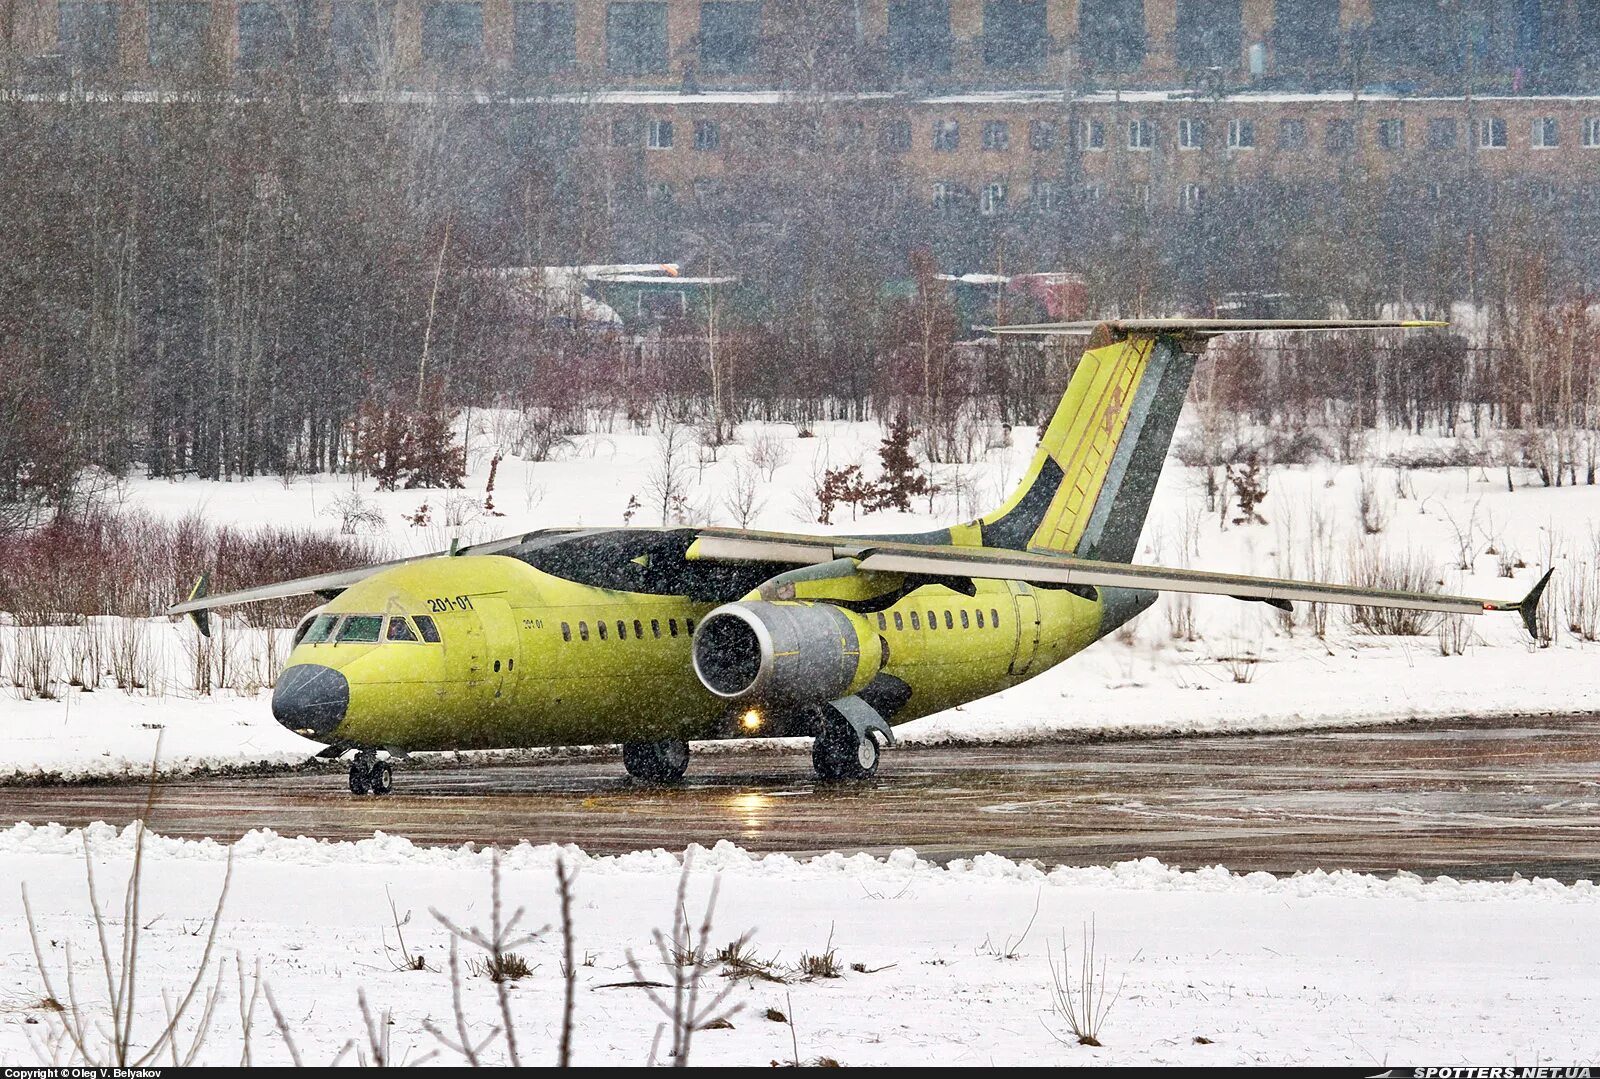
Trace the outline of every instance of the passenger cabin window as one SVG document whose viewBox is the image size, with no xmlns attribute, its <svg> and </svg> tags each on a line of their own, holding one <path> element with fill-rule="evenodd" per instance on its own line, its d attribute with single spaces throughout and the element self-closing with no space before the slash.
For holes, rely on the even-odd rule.
<svg viewBox="0 0 1600 1079">
<path fill-rule="evenodd" d="M 976 612 L 976 624 L 977 628 L 985 628 L 984 614 L 981 609 Z"/>
<path fill-rule="evenodd" d="M 970 628 L 969 621 L 969 613 L 964 608 L 960 613 L 961 628 L 966 629 Z"/>
<path fill-rule="evenodd" d="M 564 642 L 570 642 L 572 639 L 571 629 L 569 624 L 564 621 L 561 625 L 562 638 Z"/>
<path fill-rule="evenodd" d="M 635 619 L 633 622 L 633 628 L 635 639 L 643 639 L 644 634 L 641 620 Z"/>
<path fill-rule="evenodd" d="M 947 610 L 944 613 L 944 624 L 946 629 L 954 629 L 954 619 L 951 611 Z"/>
<path fill-rule="evenodd" d="M 910 619 L 912 630 L 920 630 L 921 627 L 919 613 L 913 610 L 910 614 Z"/>
<path fill-rule="evenodd" d="M 418 639 L 405 617 L 395 616 L 389 619 L 386 637 L 390 641 L 409 641 L 414 642 Z"/>
<path fill-rule="evenodd" d="M 990 613 L 992 628 L 1000 628 L 1000 617 L 997 609 L 991 609 Z"/>
<path fill-rule="evenodd" d="M 885 614 L 881 612 L 877 614 L 877 621 L 879 630 L 884 632 L 887 628 L 887 618 Z"/>
<path fill-rule="evenodd" d="M 904 629 L 904 625 L 902 616 L 900 612 L 895 612 L 893 616 L 895 628 L 898 632 Z"/>
<path fill-rule="evenodd" d="M 670 635 L 675 638 L 679 635 L 679 629 L 678 622 L 675 618 L 669 620 Z"/>
<path fill-rule="evenodd" d="M 938 623 L 937 612 L 929 611 L 926 616 L 927 620 L 927 625 L 930 630 L 938 630 Z"/>
<path fill-rule="evenodd" d="M 657 639 L 661 638 L 661 628 L 660 621 L 652 618 L 651 622 L 651 626 L 653 637 Z"/>
<path fill-rule="evenodd" d="M 337 619 L 336 615 L 323 614 L 316 617 L 310 626 L 303 639 L 303 643 L 317 644 L 327 641 L 331 635 Z"/>
<path fill-rule="evenodd" d="M 580 621 L 579 625 L 579 632 L 580 640 L 585 642 L 589 640 L 589 630 L 586 622 Z"/>
<path fill-rule="evenodd" d="M 339 643 L 374 643 L 379 640 L 383 622 L 383 617 L 375 615 L 356 615 L 347 618 L 340 630 L 338 638 Z"/>
<path fill-rule="evenodd" d="M 694 631 L 694 621 L 691 619 L 685 619 L 686 632 L 692 635 Z"/>
<path fill-rule="evenodd" d="M 626 623 L 619 619 L 616 624 L 617 634 L 618 641 L 627 639 L 627 630 Z"/>
<path fill-rule="evenodd" d="M 412 617 L 423 641 L 429 643 L 440 643 L 441 638 L 433 618 L 426 615 L 417 615 Z"/>
<path fill-rule="evenodd" d="M 602 620 L 597 622 L 597 627 L 599 639 L 603 641 L 607 639 L 608 632 L 607 623 Z"/>
</svg>

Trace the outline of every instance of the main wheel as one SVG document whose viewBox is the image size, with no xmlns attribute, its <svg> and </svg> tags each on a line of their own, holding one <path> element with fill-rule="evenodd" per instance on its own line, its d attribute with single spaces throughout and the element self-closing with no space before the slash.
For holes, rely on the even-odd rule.
<svg viewBox="0 0 1600 1079">
<path fill-rule="evenodd" d="M 623 762 L 628 773 L 635 778 L 652 783 L 673 783 L 681 779 L 686 772 L 690 754 L 687 742 L 681 739 L 665 739 L 657 741 L 624 743 L 623 748 Z"/>
<path fill-rule="evenodd" d="M 380 795 L 385 795 L 391 792 L 393 788 L 393 770 L 391 764 L 387 761 L 378 761 L 370 773 L 370 787 L 373 794 Z"/>
<path fill-rule="evenodd" d="M 831 780 L 865 780 L 875 775 L 880 753 L 878 743 L 871 733 L 859 736 L 849 723 L 838 717 L 830 717 L 824 724 L 813 743 L 813 765 L 819 778 Z"/>
<path fill-rule="evenodd" d="M 374 784 L 380 765 L 375 755 L 364 750 L 357 753 L 351 761 L 349 773 L 349 788 L 353 794 L 363 795 L 374 792 Z"/>
</svg>

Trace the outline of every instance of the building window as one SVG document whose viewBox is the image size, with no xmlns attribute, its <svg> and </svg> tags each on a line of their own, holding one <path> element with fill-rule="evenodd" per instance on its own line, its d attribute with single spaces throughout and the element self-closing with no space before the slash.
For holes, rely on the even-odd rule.
<svg viewBox="0 0 1600 1079">
<path fill-rule="evenodd" d="M 889 0 L 887 12 L 888 25 L 887 44 L 890 66 L 898 72 L 910 74 L 940 73 L 949 71 L 951 59 L 951 39 L 948 0 Z"/>
<path fill-rule="evenodd" d="M 1000 214 L 1004 210 L 1007 188 L 1004 182 L 992 182 L 985 185 L 980 196 L 980 213 L 986 216 L 992 216 Z"/>
<path fill-rule="evenodd" d="M 1085 119 L 1078 122 L 1078 149 L 1089 151 L 1100 151 L 1105 149 L 1105 138 L 1104 125 L 1102 121 Z"/>
<path fill-rule="evenodd" d="M 1190 150 L 1201 149 L 1204 144 L 1205 124 L 1204 120 L 1185 118 L 1178 121 L 1178 144 L 1181 149 Z"/>
<path fill-rule="evenodd" d="M 169 1 L 151 3 L 149 12 L 148 51 L 150 67 L 157 70 L 190 71 L 198 69 L 204 63 L 211 10 L 210 3 Z"/>
<path fill-rule="evenodd" d="M 985 65 L 996 70 L 1037 71 L 1042 67 L 1047 52 L 1046 7 L 1044 0 L 985 0 L 983 7 L 983 55 Z"/>
<path fill-rule="evenodd" d="M 911 150 L 912 138 L 912 126 L 910 120 L 895 120 L 886 124 L 884 128 L 884 144 L 886 149 L 895 152 L 905 152 Z"/>
<path fill-rule="evenodd" d="M 1439 150 L 1456 148 L 1457 142 L 1457 121 L 1452 118 L 1434 118 L 1429 121 L 1428 130 L 1428 145 L 1430 149 Z"/>
<path fill-rule="evenodd" d="M 1481 149 L 1491 149 L 1506 148 L 1508 144 L 1506 121 L 1498 116 L 1477 121 L 1476 126 L 1477 135 L 1476 144 Z"/>
<path fill-rule="evenodd" d="M 1143 0 L 1079 0 L 1077 35 L 1079 55 L 1093 71 L 1101 73 L 1125 73 L 1135 71 L 1142 65 L 1146 51 L 1146 27 Z"/>
<path fill-rule="evenodd" d="M 1187 212 L 1197 211 L 1203 206 L 1205 195 L 1204 189 L 1200 184 L 1188 183 L 1183 186 L 1180 196 L 1180 204 L 1182 209 Z"/>
<path fill-rule="evenodd" d="M 524 2 L 520 0 L 513 7 L 514 20 L 513 35 L 513 63 L 516 70 L 523 73 L 543 73 L 571 69 L 577 64 L 575 8 L 574 3 Z"/>
<path fill-rule="evenodd" d="M 389 0 L 338 0 L 331 8 L 329 34 L 333 62 L 336 69 L 347 76 L 370 76 L 387 64 L 393 53 L 393 3 Z"/>
<path fill-rule="evenodd" d="M 1133 205 L 1146 209 L 1150 206 L 1151 196 L 1151 188 L 1147 182 L 1134 182 L 1129 189 L 1129 201 Z"/>
<path fill-rule="evenodd" d="M 1253 120 L 1233 119 L 1228 123 L 1227 143 L 1230 149 L 1251 149 L 1255 147 L 1255 132 Z"/>
<path fill-rule="evenodd" d="M 673 145 L 673 121 L 667 120 L 654 119 L 649 121 L 648 126 L 647 146 L 651 149 L 670 149 Z"/>
<path fill-rule="evenodd" d="M 717 151 L 720 147 L 720 124 L 716 121 L 703 120 L 695 122 L 694 135 L 694 149 L 698 151 Z"/>
<path fill-rule="evenodd" d="M 1239 65 L 1243 46 L 1242 0 L 1177 0 L 1174 41 L 1176 59 L 1180 67 L 1189 70 L 1216 68 L 1230 71 Z"/>
<path fill-rule="evenodd" d="M 421 54 L 423 60 L 446 69 L 457 70 L 474 66 L 483 58 L 483 17 L 482 4 L 478 2 L 434 2 L 424 6 L 421 35 Z"/>
<path fill-rule="evenodd" d="M 700 6 L 699 61 L 703 71 L 721 74 L 741 74 L 750 71 L 754 66 L 757 55 L 759 36 L 760 4 L 751 0 L 706 0 Z"/>
<path fill-rule="evenodd" d="M 1584 120 L 1583 133 L 1583 147 L 1588 148 L 1600 148 L 1600 117 L 1589 117 Z"/>
<path fill-rule="evenodd" d="M 116 63 L 118 49 L 119 5 L 100 2 L 91 3 L 63 0 L 58 9 L 59 47 L 76 70 L 101 72 L 110 70 Z"/>
<path fill-rule="evenodd" d="M 986 121 L 982 130 L 982 148 L 987 151 L 1004 151 L 1008 149 L 1009 143 L 1009 130 L 1007 121 Z"/>
<path fill-rule="evenodd" d="M 1384 119 L 1377 122 L 1377 137 L 1379 146 L 1383 149 L 1391 152 L 1404 150 L 1405 146 L 1405 121 L 1401 119 Z"/>
<path fill-rule="evenodd" d="M 667 4 L 661 0 L 611 0 L 606 9 L 606 61 L 608 70 L 622 74 L 644 74 L 668 71 L 667 23 Z"/>
<path fill-rule="evenodd" d="M 1154 125 L 1152 121 L 1141 119 L 1130 121 L 1128 128 L 1128 149 L 1133 150 L 1148 150 L 1152 148 L 1154 141 Z"/>
<path fill-rule="evenodd" d="M 624 148 L 637 146 L 637 125 L 632 119 L 617 119 L 612 121 L 611 128 L 611 143 L 613 147 Z"/>
<path fill-rule="evenodd" d="M 1082 185 L 1081 190 L 1081 200 L 1086 204 L 1090 204 L 1099 202 L 1103 192 L 1100 183 L 1090 182 Z"/>
<path fill-rule="evenodd" d="M 1302 149 L 1307 145 L 1307 127 L 1305 119 L 1287 118 L 1279 121 L 1277 142 L 1278 148 L 1287 150 Z"/>
<path fill-rule="evenodd" d="M 1532 126 L 1532 145 L 1534 149 L 1554 148 L 1559 145 L 1558 121 L 1552 117 L 1534 119 Z"/>
<path fill-rule="evenodd" d="M 1056 139 L 1056 125 L 1048 121 L 1032 121 L 1029 126 L 1029 146 L 1034 151 L 1047 151 L 1054 148 Z"/>
<path fill-rule="evenodd" d="M 292 42 L 289 25 L 283 9 L 274 0 L 248 0 L 238 6 L 238 65 L 240 69 L 250 71 L 271 67 L 280 67 L 288 62 L 292 55 Z"/>
<path fill-rule="evenodd" d="M 670 208 L 674 201 L 674 192 L 671 182 L 654 182 L 648 185 L 648 199 L 651 204 L 659 208 L 666 209 Z"/>
<path fill-rule="evenodd" d="M 960 139 L 960 133 L 959 122 L 954 120 L 940 120 L 934 122 L 933 129 L 932 147 L 936 151 L 950 152 L 959 149 Z"/>
<path fill-rule="evenodd" d="M 1325 133 L 1325 147 L 1329 153 L 1347 153 L 1354 147 L 1354 126 L 1352 121 L 1345 119 L 1331 119 L 1326 122 Z"/>
<path fill-rule="evenodd" d="M 1030 206 L 1035 212 L 1044 213 L 1052 213 L 1059 209 L 1057 189 L 1055 182 L 1047 180 L 1041 180 L 1032 182 L 1030 196 Z"/>
<path fill-rule="evenodd" d="M 959 199 L 959 187 L 953 183 L 945 182 L 935 182 L 932 186 L 932 206 L 935 212 L 943 216 L 948 216 L 957 206 Z"/>
</svg>

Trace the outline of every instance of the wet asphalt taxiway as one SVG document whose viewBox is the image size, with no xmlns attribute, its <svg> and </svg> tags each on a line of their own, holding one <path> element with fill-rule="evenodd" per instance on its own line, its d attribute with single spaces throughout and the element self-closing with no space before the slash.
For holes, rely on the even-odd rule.
<svg viewBox="0 0 1600 1079">
<path fill-rule="evenodd" d="M 396 792 L 384 797 L 352 797 L 343 773 L 329 770 L 166 781 L 151 822 L 161 834 L 231 839 L 254 827 L 324 838 L 361 838 L 379 830 L 425 843 L 571 842 L 597 854 L 729 840 L 754 851 L 883 853 L 907 845 L 938 861 L 992 852 L 1054 864 L 1106 863 L 1149 855 L 1184 868 L 1221 863 L 1235 870 L 1349 869 L 1497 879 L 1517 873 L 1569 880 L 1600 877 L 1600 717 L 1428 721 L 1341 731 L 990 747 L 902 747 L 885 752 L 877 779 L 859 787 L 815 782 L 803 748 L 709 754 L 692 761 L 688 778 L 676 788 L 646 788 L 627 779 L 616 756 L 558 757 L 531 763 L 396 769 Z M 140 815 L 147 792 L 142 784 L 12 787 L 0 791 L 0 822 L 124 823 Z"/>
</svg>

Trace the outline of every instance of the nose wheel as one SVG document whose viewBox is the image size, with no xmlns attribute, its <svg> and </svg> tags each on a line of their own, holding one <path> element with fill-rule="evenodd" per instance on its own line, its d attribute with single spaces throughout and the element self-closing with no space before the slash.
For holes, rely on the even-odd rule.
<svg viewBox="0 0 1600 1079">
<path fill-rule="evenodd" d="M 384 795 L 393 790 L 393 770 L 389 761 L 379 759 L 375 750 L 361 749 L 352 760 L 349 772 L 349 786 L 352 794 L 363 795 L 369 794 Z"/>
</svg>

